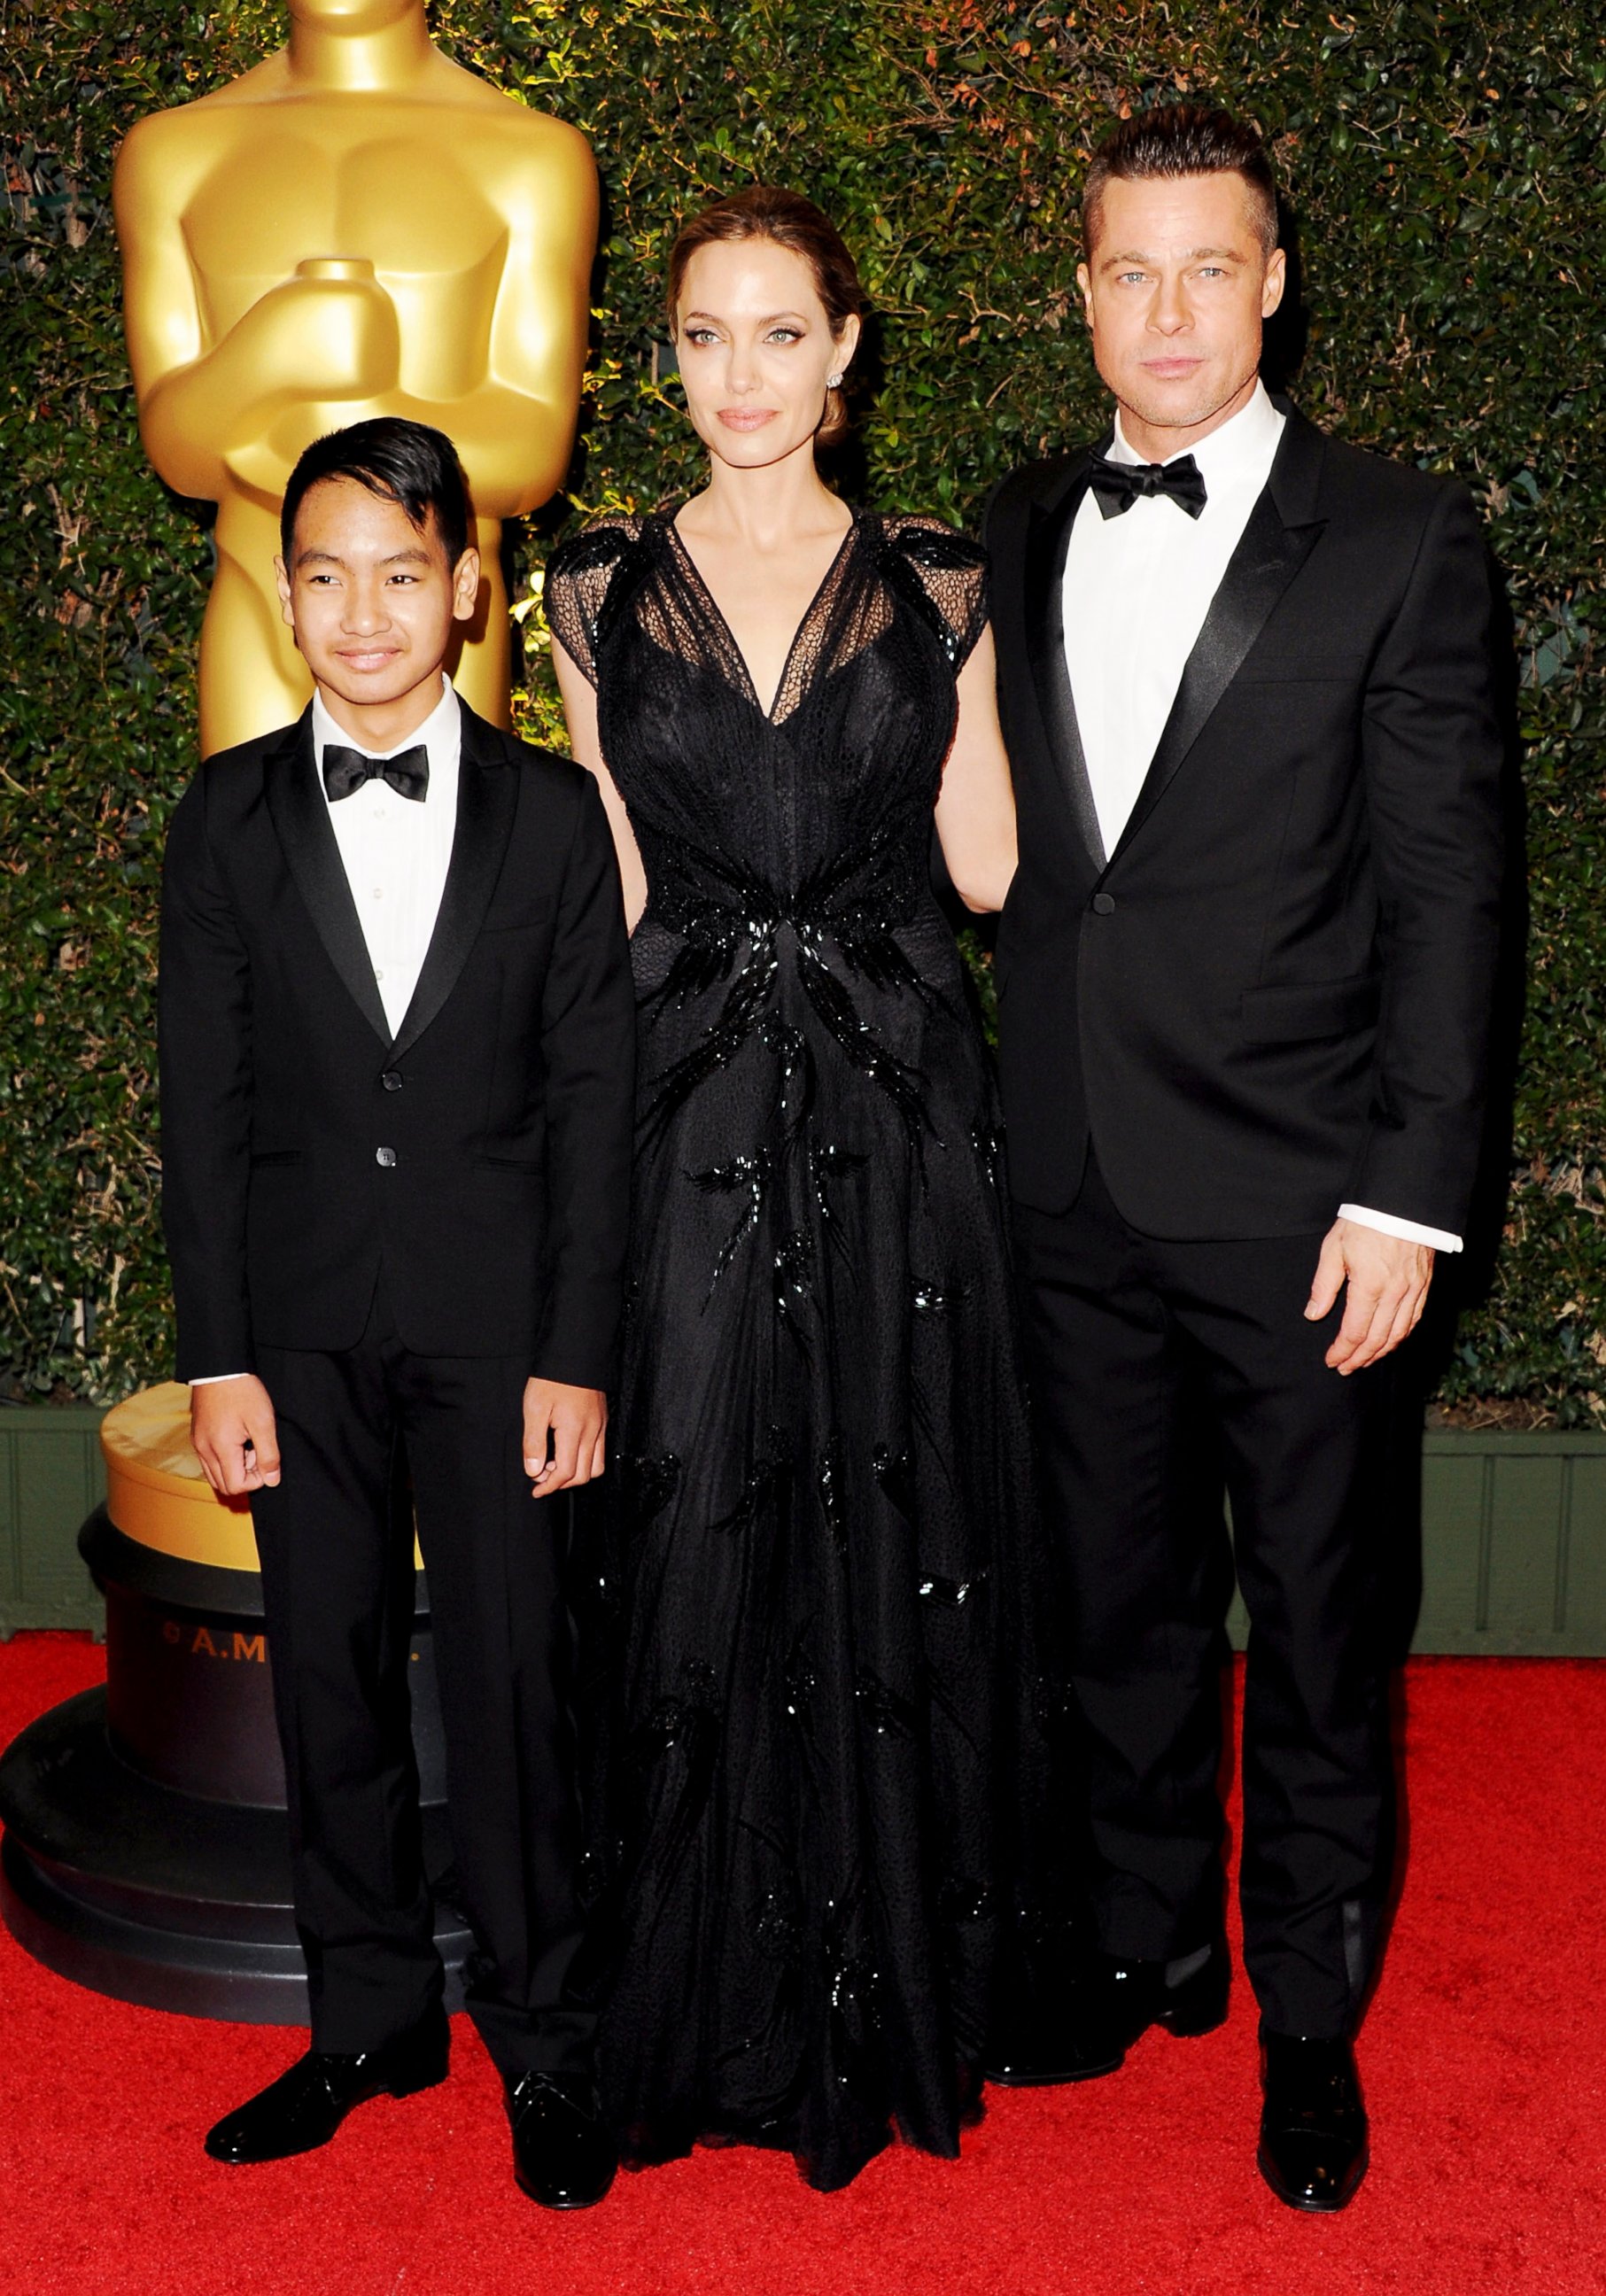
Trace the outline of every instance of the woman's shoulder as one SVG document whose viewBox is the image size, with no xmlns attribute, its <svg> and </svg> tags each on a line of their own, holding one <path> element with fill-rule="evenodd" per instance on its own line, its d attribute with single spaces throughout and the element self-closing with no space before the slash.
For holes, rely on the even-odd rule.
<svg viewBox="0 0 1606 2296">
<path fill-rule="evenodd" d="M 939 519 L 923 514 L 901 514 L 881 519 L 882 560 L 890 588 L 932 629 L 951 668 L 957 672 L 971 651 L 988 617 L 987 554 L 980 546 Z"/>
<path fill-rule="evenodd" d="M 643 543 L 651 521 L 640 513 L 613 513 L 596 519 L 558 545 L 547 559 L 543 586 L 543 608 L 549 629 L 593 685 L 597 683 L 599 652 L 627 611 L 651 561 Z"/>
<path fill-rule="evenodd" d="M 641 541 L 649 521 L 645 514 L 635 512 L 612 512 L 590 520 L 579 531 L 561 542 L 547 558 L 546 580 L 586 577 L 611 571 Z"/>
<path fill-rule="evenodd" d="M 940 519 L 927 513 L 883 514 L 879 521 L 888 548 L 918 569 L 938 572 L 958 573 L 985 570 L 988 557 L 980 545 Z"/>
</svg>

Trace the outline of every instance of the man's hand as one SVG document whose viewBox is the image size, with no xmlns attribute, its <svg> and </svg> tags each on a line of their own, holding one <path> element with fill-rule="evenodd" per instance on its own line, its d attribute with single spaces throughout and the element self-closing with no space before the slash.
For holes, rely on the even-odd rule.
<svg viewBox="0 0 1606 2296">
<path fill-rule="evenodd" d="M 210 1487 L 222 1496 L 238 1496 L 280 1483 L 280 1459 L 274 1406 L 265 1385 L 251 1374 L 200 1384 L 191 1388 L 191 1427 L 193 1442 Z"/>
<path fill-rule="evenodd" d="M 1384 1357 L 1408 1336 L 1421 1318 L 1433 1275 L 1436 1257 L 1433 1248 L 1387 1234 L 1360 1223 L 1340 1218 L 1324 1237 L 1305 1316 L 1318 1322 L 1331 1312 L 1347 1282 L 1348 1291 L 1340 1328 L 1325 1357 L 1326 1364 L 1346 1376 Z"/>
<path fill-rule="evenodd" d="M 537 1498 L 588 1482 L 603 1472 L 607 1406 L 604 1391 L 533 1378 L 527 1382 L 523 1405 L 524 1468 L 532 1479 L 532 1496 Z"/>
</svg>

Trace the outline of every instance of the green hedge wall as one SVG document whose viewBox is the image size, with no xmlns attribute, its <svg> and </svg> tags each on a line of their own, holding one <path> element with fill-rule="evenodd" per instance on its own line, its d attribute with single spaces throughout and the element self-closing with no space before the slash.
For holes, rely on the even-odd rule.
<svg viewBox="0 0 1606 2296">
<path fill-rule="evenodd" d="M 884 381 L 864 439 L 863 488 L 877 502 L 973 521 L 991 480 L 1013 461 L 1092 430 L 1100 401 L 1074 299 L 1077 191 L 1087 152 L 1110 114 L 1178 92 L 1209 92 L 1261 120 L 1298 216 L 1309 339 L 1295 386 L 1307 411 L 1355 442 L 1464 475 L 1482 496 L 1515 616 L 1531 881 L 1528 986 L 1504 1249 L 1447 1354 L 1441 1399 L 1487 1415 L 1579 1423 L 1606 1417 L 1606 1112 L 1601 977 L 1606 935 L 1600 645 L 1606 501 L 1601 138 L 1606 74 L 1593 0 L 1495 8 L 1382 4 L 1323 10 L 1121 0 L 1015 9 L 972 0 L 440 0 L 437 37 L 501 87 L 574 120 L 595 144 L 608 193 L 593 380 L 571 488 L 576 512 L 657 500 L 693 482 L 697 461 L 672 400 L 651 381 L 663 253 L 683 212 L 753 177 L 805 187 L 833 213 L 859 256 L 882 316 Z M 165 1371 L 170 1340 L 159 1226 L 152 1002 L 160 844 L 192 761 L 193 661 L 211 550 L 201 515 L 168 496 L 141 460 L 120 340 L 108 175 L 119 138 L 135 118 L 232 77 L 283 37 L 276 5 L 0 0 L 0 111 L 9 203 L 0 249 L 0 1393 L 112 1396 Z M 557 726 L 533 573 L 561 521 L 552 513 L 519 543 L 525 722 L 551 738 Z"/>
</svg>

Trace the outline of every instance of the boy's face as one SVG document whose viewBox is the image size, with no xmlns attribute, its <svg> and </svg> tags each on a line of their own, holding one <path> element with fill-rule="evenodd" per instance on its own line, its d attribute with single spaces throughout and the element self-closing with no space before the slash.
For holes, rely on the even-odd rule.
<svg viewBox="0 0 1606 2296">
<path fill-rule="evenodd" d="M 310 488 L 296 513 L 292 564 L 275 561 L 283 617 L 318 684 L 356 709 L 390 708 L 439 677 L 456 622 L 469 621 L 475 611 L 479 570 L 478 553 L 468 548 L 454 569 L 433 518 L 421 533 L 397 503 L 374 495 L 354 480 L 322 480 Z"/>
</svg>

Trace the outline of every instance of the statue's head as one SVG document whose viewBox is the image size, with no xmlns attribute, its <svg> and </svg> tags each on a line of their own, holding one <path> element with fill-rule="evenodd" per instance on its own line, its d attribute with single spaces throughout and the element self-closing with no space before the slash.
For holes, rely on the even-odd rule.
<svg viewBox="0 0 1606 2296">
<path fill-rule="evenodd" d="M 288 0 L 291 19 L 313 29 L 357 36 L 378 33 L 410 17 L 424 15 L 424 0 Z"/>
</svg>

